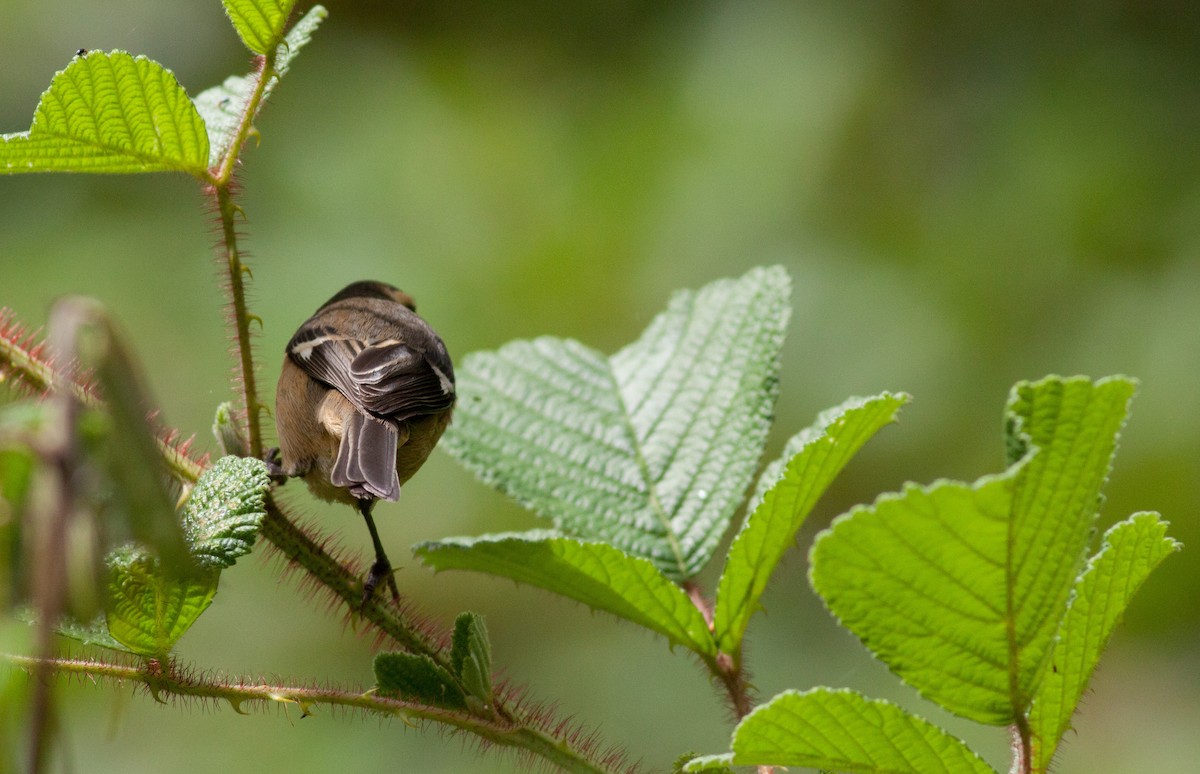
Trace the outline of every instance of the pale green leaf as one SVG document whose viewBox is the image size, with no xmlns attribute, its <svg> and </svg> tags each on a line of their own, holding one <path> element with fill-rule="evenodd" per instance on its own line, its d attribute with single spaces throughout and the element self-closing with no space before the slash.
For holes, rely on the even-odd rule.
<svg viewBox="0 0 1200 774">
<path fill-rule="evenodd" d="M 208 162 L 209 143 L 204 122 L 173 74 L 154 61 L 119 51 L 92 51 L 74 58 L 66 68 L 55 75 L 48 90 L 42 94 L 29 132 L 0 135 L 0 174 L 54 171 L 100 173 L 125 173 L 159 171 L 182 171 L 197 176 L 204 175 Z"/>
<path fill-rule="evenodd" d="M 730 768 L 734 755 L 730 753 L 698 756 L 686 761 L 679 770 L 691 774 L 732 774 L 733 770 Z"/>
<path fill-rule="evenodd" d="M 1155 513 L 1138 513 L 1113 526 L 1105 535 L 1103 546 L 1078 580 L 1052 656 L 1052 668 L 1046 674 L 1035 699 L 1029 719 L 1033 737 L 1033 764 L 1036 771 L 1047 771 L 1060 740 L 1070 724 L 1070 719 L 1108 641 L 1132 597 L 1152 571 L 1168 556 L 1182 546 L 1166 535 L 1167 524 Z"/>
<path fill-rule="evenodd" d="M 454 709 L 466 708 L 466 698 L 461 689 L 450 674 L 427 655 L 402 652 L 390 652 L 377 655 L 374 664 L 377 690 L 383 695 L 392 694 L 407 700 Z"/>
<path fill-rule="evenodd" d="M 1070 583 L 1085 554 L 1100 495 L 1133 387 L 1128 380 L 1051 379 L 1017 386 L 1009 412 L 1010 428 L 1018 425 L 1032 452 L 1001 476 L 986 477 L 972 485 L 944 481 L 925 488 L 912 486 L 838 518 L 815 542 L 811 560 L 811 581 L 832 612 L 896 673 L 928 698 L 961 715 L 984 723 L 1009 724 L 1028 709 L 1068 598 Z"/>
<path fill-rule="evenodd" d="M 650 559 L 670 578 L 679 582 L 695 575 L 710 558 L 751 481 L 769 426 L 777 391 L 779 355 L 789 311 L 790 280 L 782 268 L 756 268 L 737 280 L 719 280 L 698 291 L 679 292 L 637 341 L 609 358 L 574 341 L 549 338 L 511 343 L 496 352 L 471 354 L 458 371 L 459 400 L 454 421 L 442 444 L 483 479 L 554 522 L 561 531 L 581 539 L 606 541 L 633 555 Z"/>
<path fill-rule="evenodd" d="M 245 45 L 254 53 L 265 54 L 280 43 L 285 25 L 296 0 L 222 0 L 226 13 Z"/>
<path fill-rule="evenodd" d="M 106 618 L 102 615 L 88 624 L 83 624 L 71 619 L 63 619 L 55 628 L 58 634 L 75 640 L 85 645 L 102 647 L 123 652 L 133 652 L 127 647 L 113 638 L 108 629 Z"/>
<path fill-rule="evenodd" d="M 994 770 L 963 743 L 927 721 L 885 701 L 867 699 L 851 691 L 819 688 L 805 692 L 785 691 L 751 712 L 739 724 L 732 739 L 732 755 L 693 760 L 684 770 L 695 772 L 721 762 L 735 765 L 804 767 L 877 774 L 994 774 Z"/>
<path fill-rule="evenodd" d="M 852 398 L 836 408 L 823 412 L 814 424 L 789 440 L 781 457 L 769 465 L 760 478 L 759 493 L 752 501 L 756 506 L 732 544 L 717 590 L 714 626 L 719 646 L 728 653 L 738 649 L 750 618 L 754 612 L 772 574 L 784 554 L 794 543 L 796 533 L 828 486 L 859 449 L 881 428 L 894 420 L 901 406 L 909 400 L 908 395 L 884 393 L 870 398 Z"/>
<path fill-rule="evenodd" d="M 183 575 L 164 572 L 156 558 L 144 550 L 133 547 L 125 547 L 110 554 L 108 561 L 110 573 L 106 614 L 109 632 L 113 638 L 133 652 L 141 655 L 159 658 L 167 656 L 175 643 L 209 606 L 216 592 L 219 570 L 206 569 Z"/>
<path fill-rule="evenodd" d="M 209 150 L 208 163 L 211 167 L 219 164 L 229 150 L 234 141 L 247 104 L 253 93 L 255 84 L 255 76 L 245 75 L 243 76 L 230 76 L 220 85 L 209 88 L 197 95 L 195 99 L 196 108 L 206 125 L 211 144 Z"/>
<path fill-rule="evenodd" d="M 215 413 L 212 429 L 213 435 L 224 455 L 244 456 L 248 454 L 248 444 L 237 421 L 233 405 L 229 400 L 219 404 Z"/>
<path fill-rule="evenodd" d="M 434 570 L 467 569 L 485 572 L 546 589 L 632 621 L 661 634 L 670 641 L 705 655 L 715 655 L 715 648 L 704 618 L 682 589 L 667 579 L 647 560 L 629 555 L 605 543 L 585 542 L 543 530 L 471 538 L 452 538 L 416 546 L 415 553 Z"/>
<path fill-rule="evenodd" d="M 232 566 L 238 558 L 250 552 L 265 514 L 264 497 L 270 483 L 265 464 L 260 460 L 247 457 L 225 456 L 204 471 L 192 492 L 184 509 L 182 521 L 193 558 L 203 566 L 220 568 Z"/>
<path fill-rule="evenodd" d="M 195 104 L 206 125 L 211 144 L 208 164 L 213 166 L 219 163 L 230 149 L 256 83 L 257 74 L 230 76 L 220 85 L 207 89 L 195 97 Z M 276 50 L 273 74 L 265 85 L 259 110 L 289 69 L 292 61 L 328 14 L 324 7 L 317 5 L 308 11 L 289 31 Z"/>
</svg>

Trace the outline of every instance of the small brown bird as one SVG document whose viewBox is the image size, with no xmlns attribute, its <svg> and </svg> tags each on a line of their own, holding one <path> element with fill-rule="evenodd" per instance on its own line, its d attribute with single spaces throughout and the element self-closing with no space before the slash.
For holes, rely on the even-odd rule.
<svg viewBox="0 0 1200 774">
<path fill-rule="evenodd" d="M 394 287 L 380 282 L 363 281 L 350 284 L 319 308 L 297 331 L 288 344 L 276 396 L 276 421 L 280 459 L 272 465 L 280 476 L 301 476 L 318 498 L 355 505 L 365 519 L 377 554 L 363 588 L 364 606 L 381 580 L 386 578 L 394 598 L 399 596 L 392 570 L 370 513 L 377 499 L 398 500 L 402 486 L 421 467 L 450 421 L 456 394 L 452 362 L 441 339 L 415 311 L 414 299 Z"/>
</svg>

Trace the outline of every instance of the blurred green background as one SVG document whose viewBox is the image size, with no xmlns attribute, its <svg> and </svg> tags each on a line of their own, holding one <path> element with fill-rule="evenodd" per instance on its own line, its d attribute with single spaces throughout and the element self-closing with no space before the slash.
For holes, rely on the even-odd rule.
<svg viewBox="0 0 1200 774">
<path fill-rule="evenodd" d="M 1193 557 L 1200 541 L 1200 6 L 1183 2 L 994 3 L 674 2 L 332 2 L 331 15 L 267 107 L 241 176 L 264 396 L 271 396 L 284 344 L 297 324 L 346 281 L 377 277 L 409 290 L 456 357 L 516 338 L 552 333 L 611 352 L 634 338 L 676 289 L 782 262 L 795 279 L 794 305 L 772 455 L 820 410 L 854 394 L 906 389 L 916 401 L 853 462 L 811 520 L 750 631 L 749 661 L 763 698 L 789 687 L 848 686 L 900 702 L 961 734 L 999 769 L 1008 769 L 1005 732 L 952 719 L 902 686 L 829 618 L 806 584 L 804 555 L 814 532 L 843 510 L 911 480 L 978 477 L 1002 466 L 1001 411 L 1011 383 L 1052 373 L 1131 374 L 1143 380 L 1108 489 L 1102 527 L 1141 509 L 1161 510 L 1187 549 L 1167 561 L 1137 597 L 1086 697 L 1057 772 L 1192 772 L 1200 755 L 1200 580 Z M 17 176 L 0 181 L 0 302 L 37 326 L 57 295 L 86 292 L 103 300 L 127 328 L 167 420 L 208 447 L 213 408 L 228 397 L 231 364 L 212 214 L 190 178 Z M 503 673 L 660 771 L 681 751 L 719 752 L 728 745 L 729 715 L 697 666 L 653 637 L 545 593 L 470 574 L 433 575 L 407 558 L 398 581 L 428 615 L 447 624 L 463 608 L 485 613 Z M 474 741 L 323 711 L 302 720 L 293 709 L 242 718 L 223 706 L 162 707 L 139 693 L 64 683 L 64 762 L 70 771 L 522 771 L 519 759 L 474 753 Z M 249 65 L 217 2 L 6 0 L 0 37 L 0 131 L 26 130 L 40 93 L 78 47 L 142 52 L 171 68 L 192 95 Z M 280 561 L 256 555 L 224 575 L 216 604 L 180 643 L 179 656 L 202 671 L 368 686 L 372 645 L 280 577 Z M 377 519 L 395 560 L 419 540 L 539 526 L 538 521 L 478 483 L 446 455 L 437 453 L 397 505 L 382 504 Z M 356 515 L 293 492 L 288 499 L 346 545 L 367 551 L 367 535 Z"/>
</svg>

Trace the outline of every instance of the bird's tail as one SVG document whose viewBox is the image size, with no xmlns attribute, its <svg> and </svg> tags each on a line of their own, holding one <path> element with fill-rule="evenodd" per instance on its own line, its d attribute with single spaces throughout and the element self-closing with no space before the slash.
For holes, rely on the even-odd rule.
<svg viewBox="0 0 1200 774">
<path fill-rule="evenodd" d="M 330 481 L 334 486 L 347 488 L 352 495 L 361 499 L 383 499 L 393 501 L 400 499 L 400 485 L 396 469 L 396 457 L 399 440 L 399 428 L 393 423 L 376 418 L 354 410 L 345 423 L 337 456 L 330 475 Z"/>
</svg>

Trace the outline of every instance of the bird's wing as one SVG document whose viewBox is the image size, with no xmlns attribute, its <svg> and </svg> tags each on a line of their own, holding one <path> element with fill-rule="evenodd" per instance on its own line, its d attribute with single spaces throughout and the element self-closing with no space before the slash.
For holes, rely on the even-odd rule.
<svg viewBox="0 0 1200 774">
<path fill-rule="evenodd" d="M 375 415 L 399 421 L 444 410 L 453 405 L 455 397 L 453 378 L 422 352 L 394 338 L 368 344 L 356 337 L 339 334 L 327 326 L 304 326 L 288 344 L 288 353 L 295 364 L 312 377 L 336 389 L 358 408 Z"/>
</svg>

